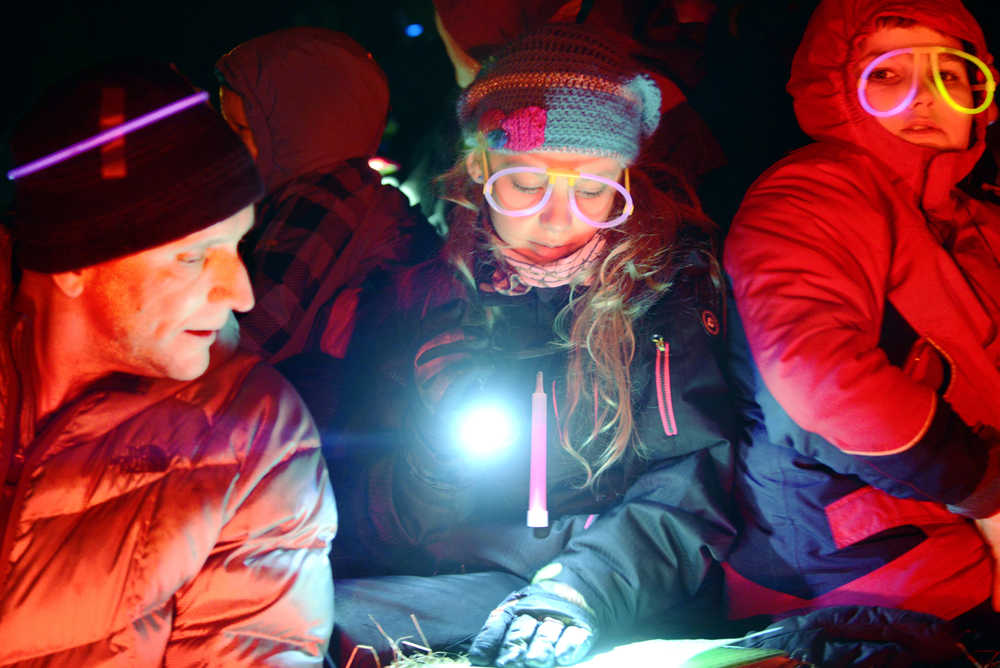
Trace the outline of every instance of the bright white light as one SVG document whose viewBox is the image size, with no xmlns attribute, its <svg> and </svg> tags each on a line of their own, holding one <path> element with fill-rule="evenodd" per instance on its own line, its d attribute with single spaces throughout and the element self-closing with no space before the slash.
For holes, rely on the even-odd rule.
<svg viewBox="0 0 1000 668">
<path fill-rule="evenodd" d="M 457 426 L 458 442 L 466 453 L 473 456 L 487 456 L 495 453 L 509 446 L 513 441 L 513 426 L 512 421 L 506 410 L 495 404 L 482 404 L 469 409 L 459 418 Z"/>
<path fill-rule="evenodd" d="M 740 638 L 720 639 L 695 639 L 649 640 L 618 646 L 607 652 L 593 656 L 587 660 L 577 664 L 577 668 L 618 668 L 622 666 L 653 666 L 693 668 L 700 666 L 727 666 L 746 665 L 750 662 L 774 656 L 785 656 L 781 651 L 756 648 L 735 647 L 729 646 Z M 781 631 L 783 627 L 775 627 L 748 634 L 742 638 L 751 638 Z"/>
</svg>

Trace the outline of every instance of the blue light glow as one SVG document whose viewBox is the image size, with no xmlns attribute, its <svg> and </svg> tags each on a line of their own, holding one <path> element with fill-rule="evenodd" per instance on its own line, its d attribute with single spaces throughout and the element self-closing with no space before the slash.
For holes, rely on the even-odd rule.
<svg viewBox="0 0 1000 668">
<path fill-rule="evenodd" d="M 424 33 L 424 29 L 422 25 L 417 23 L 413 23 L 406 26 L 405 30 L 405 34 L 409 37 L 414 38 L 419 36 Z"/>
</svg>

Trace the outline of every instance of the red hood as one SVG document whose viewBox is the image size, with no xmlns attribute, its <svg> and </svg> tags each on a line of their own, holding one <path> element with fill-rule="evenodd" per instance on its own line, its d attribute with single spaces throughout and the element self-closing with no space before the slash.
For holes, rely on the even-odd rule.
<svg viewBox="0 0 1000 668">
<path fill-rule="evenodd" d="M 374 154 L 380 142 L 389 107 L 389 92 L 386 76 L 368 52 L 347 35 L 322 28 L 297 27 L 266 34 L 243 43 L 218 60 L 216 68 L 229 86 L 243 97 L 248 122 L 258 149 L 257 165 L 269 194 L 285 182 L 300 175 L 356 157 L 366 157 Z"/>
<path fill-rule="evenodd" d="M 911 144 L 891 134 L 860 106 L 856 92 L 856 79 L 852 74 L 862 40 L 875 29 L 876 20 L 882 16 L 903 16 L 961 40 L 997 74 L 979 24 L 958 0 L 823 0 L 813 14 L 793 61 L 791 77 L 787 89 L 794 99 L 795 112 L 801 128 L 814 139 L 841 141 L 865 148 L 898 173 L 920 198 L 926 210 L 936 209 L 949 199 L 948 194 L 956 183 L 969 173 L 984 151 L 986 126 L 998 116 L 996 103 L 975 118 L 973 129 L 974 141 L 968 150 L 943 152 Z"/>
</svg>

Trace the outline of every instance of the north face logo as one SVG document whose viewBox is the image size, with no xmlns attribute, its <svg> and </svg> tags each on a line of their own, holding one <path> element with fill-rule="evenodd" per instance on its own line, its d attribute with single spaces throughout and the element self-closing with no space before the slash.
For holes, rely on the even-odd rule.
<svg viewBox="0 0 1000 668">
<path fill-rule="evenodd" d="M 126 473 L 149 473 L 166 471 L 169 465 L 170 459 L 163 449 L 151 444 L 140 446 L 132 446 L 127 449 L 126 453 L 112 460 L 112 465 L 119 470 Z"/>
</svg>

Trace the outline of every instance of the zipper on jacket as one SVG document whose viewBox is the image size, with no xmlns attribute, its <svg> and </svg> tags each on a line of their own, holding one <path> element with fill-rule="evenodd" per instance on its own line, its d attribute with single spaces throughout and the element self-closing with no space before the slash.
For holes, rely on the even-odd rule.
<svg viewBox="0 0 1000 668">
<path fill-rule="evenodd" d="M 7 362 L 9 373 L 7 392 L 9 392 L 4 425 L 6 433 L 0 436 L 5 439 L 10 448 L 7 458 L 2 489 L 0 489 L 0 548 L 10 520 L 17 488 L 24 465 L 26 449 L 24 437 L 26 432 L 23 427 L 24 381 L 18 366 L 15 362 L 16 350 L 20 347 L 23 333 L 23 319 L 19 319 L 11 328 L 8 348 L 5 352 L 9 355 Z"/>
<path fill-rule="evenodd" d="M 655 371 L 655 382 L 658 406 L 661 421 L 665 434 L 669 436 L 675 436 L 678 432 L 672 402 L 669 367 L 669 345 L 660 335 L 656 334 L 651 337 L 657 351 L 654 365 Z"/>
</svg>

